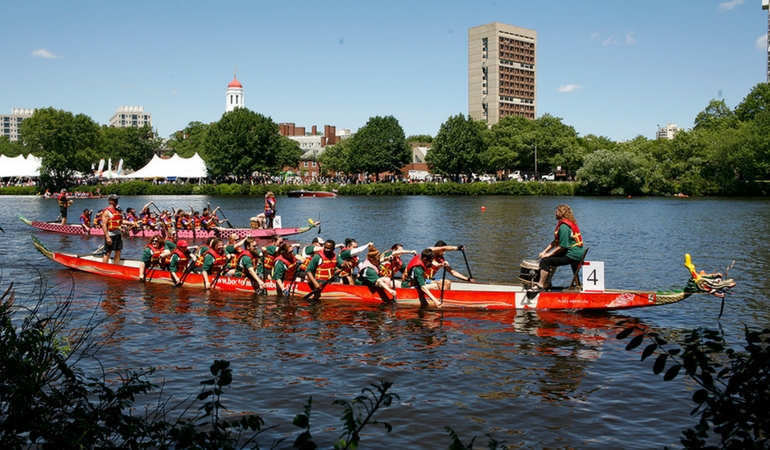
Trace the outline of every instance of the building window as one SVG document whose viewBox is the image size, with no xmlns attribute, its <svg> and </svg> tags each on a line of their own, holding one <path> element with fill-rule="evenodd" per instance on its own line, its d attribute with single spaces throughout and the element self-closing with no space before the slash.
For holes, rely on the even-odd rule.
<svg viewBox="0 0 770 450">
<path fill-rule="evenodd" d="M 304 167 L 307 168 L 308 166 L 308 161 L 304 161 Z"/>
<path fill-rule="evenodd" d="M 316 165 L 316 161 L 312 161 L 312 167 L 314 167 L 315 169 Z"/>
</svg>

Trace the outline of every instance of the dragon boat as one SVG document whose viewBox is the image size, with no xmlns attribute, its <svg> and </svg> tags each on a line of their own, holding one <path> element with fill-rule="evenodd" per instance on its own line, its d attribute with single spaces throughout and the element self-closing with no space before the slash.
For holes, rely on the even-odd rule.
<svg viewBox="0 0 770 450">
<path fill-rule="evenodd" d="M 615 290 L 593 291 L 558 289 L 530 293 L 523 285 L 454 282 L 449 290 L 433 291 L 436 297 L 443 299 L 441 307 L 446 309 L 508 310 L 517 309 L 580 310 L 604 310 L 654 306 L 678 302 L 696 293 L 709 293 L 722 298 L 736 283 L 718 274 L 697 273 L 689 255 L 685 256 L 685 266 L 690 270 L 691 278 L 683 289 L 670 291 L 645 291 Z M 396 297 L 390 297 L 382 288 L 332 283 L 326 284 L 320 292 L 314 291 L 309 283 L 297 281 L 289 284 L 288 294 L 295 297 L 328 299 L 350 303 L 391 303 L 401 307 L 434 307 L 431 301 L 415 288 L 396 288 Z M 44 255 L 52 260 L 69 268 L 117 279 L 139 282 L 139 260 L 121 260 L 120 264 L 104 263 L 100 255 L 80 255 L 50 251 L 37 237 L 32 236 L 35 247 Z M 212 278 L 212 290 L 254 293 L 258 291 L 257 284 L 248 278 L 217 276 Z M 170 272 L 159 269 L 150 269 L 145 277 L 145 282 L 173 285 Z M 185 271 L 181 276 L 184 288 L 205 289 L 202 275 Z M 267 281 L 268 293 L 276 293 L 275 282 Z"/>
<path fill-rule="evenodd" d="M 229 228 L 219 227 L 209 230 L 177 230 L 178 238 L 189 240 L 203 240 L 213 237 L 223 239 L 227 239 L 231 234 L 236 233 L 242 239 L 249 236 L 264 239 L 268 239 L 275 235 L 282 236 L 291 236 L 303 233 L 318 226 L 320 223 L 309 219 L 310 226 L 299 228 L 283 228 L 263 229 L 241 228 Z M 32 221 L 19 215 L 19 219 L 26 224 L 42 230 L 58 233 L 76 235 L 104 236 L 103 230 L 98 227 L 91 227 L 88 233 L 84 227 L 77 225 L 63 225 L 55 223 Z M 140 237 L 147 238 L 158 235 L 166 236 L 166 230 L 158 229 L 126 228 L 123 236 L 132 237 Z"/>
</svg>

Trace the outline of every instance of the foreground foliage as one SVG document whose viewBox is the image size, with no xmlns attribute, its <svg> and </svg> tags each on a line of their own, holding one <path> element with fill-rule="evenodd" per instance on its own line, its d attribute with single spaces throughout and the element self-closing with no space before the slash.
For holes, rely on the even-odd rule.
<svg viewBox="0 0 770 450">
<path fill-rule="evenodd" d="M 651 341 L 642 352 L 641 359 L 644 360 L 657 353 L 653 368 L 655 374 L 664 373 L 664 380 L 669 381 L 683 373 L 699 386 L 691 397 L 696 406 L 690 414 L 698 417 L 698 425 L 685 431 L 681 442 L 687 449 L 770 449 L 770 345 L 770 329 L 766 328 L 761 331 L 746 329 L 744 334 L 746 343 L 741 352 L 728 347 L 723 330 L 695 329 L 686 334 L 681 348 L 669 348 L 668 343 L 655 332 L 650 332 L 636 326 L 630 326 L 619 333 L 618 338 L 623 339 L 636 333 L 627 346 L 628 351 L 638 347 L 646 340 Z"/>
<path fill-rule="evenodd" d="M 221 398 L 234 379 L 229 361 L 217 360 L 210 367 L 211 378 L 201 381 L 201 391 L 193 398 L 173 404 L 156 393 L 160 387 L 149 380 L 155 369 L 114 372 L 105 370 L 99 375 L 86 375 L 78 366 L 85 358 L 95 358 L 101 345 L 93 339 L 98 325 L 93 316 L 77 327 L 71 310 L 72 295 L 62 298 L 41 288 L 36 299 L 30 302 L 18 301 L 12 283 L 0 297 L 0 446 L 4 449 L 61 449 L 68 448 L 91 449 L 213 449 L 261 448 L 257 439 L 278 425 L 267 426 L 262 418 L 254 414 L 230 419 L 222 416 L 225 407 Z M 392 405 L 399 397 L 389 391 L 393 383 L 382 381 L 365 388 L 352 401 L 338 400 L 333 403 L 342 407 L 342 434 L 332 446 L 336 449 L 357 449 L 361 441 L 361 432 L 367 425 L 380 425 L 390 434 L 391 424 L 374 419 L 377 412 Z M 302 430 L 291 443 L 293 448 L 307 450 L 318 449 L 310 430 L 312 396 L 305 406 L 304 412 L 295 416 L 293 424 Z M 472 449 L 473 440 L 466 446 L 451 429 L 447 428 L 452 443 L 450 449 Z M 269 448 L 275 448 L 288 439 L 284 430 L 272 438 Z M 489 449 L 498 448 L 498 443 L 490 438 Z"/>
</svg>

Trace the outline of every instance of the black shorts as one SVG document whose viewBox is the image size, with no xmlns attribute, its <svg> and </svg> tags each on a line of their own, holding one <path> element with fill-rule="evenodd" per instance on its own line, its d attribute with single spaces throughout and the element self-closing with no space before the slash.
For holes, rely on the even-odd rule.
<svg viewBox="0 0 770 450">
<path fill-rule="evenodd" d="M 105 238 L 104 250 L 104 254 L 107 255 L 111 253 L 109 252 L 115 251 L 119 251 L 123 249 L 122 235 L 119 234 L 115 236 L 110 236 L 112 243 L 108 245 Z"/>
<path fill-rule="evenodd" d="M 62 218 L 67 218 L 67 215 L 68 207 L 62 206 L 60 206 L 60 214 Z"/>
</svg>

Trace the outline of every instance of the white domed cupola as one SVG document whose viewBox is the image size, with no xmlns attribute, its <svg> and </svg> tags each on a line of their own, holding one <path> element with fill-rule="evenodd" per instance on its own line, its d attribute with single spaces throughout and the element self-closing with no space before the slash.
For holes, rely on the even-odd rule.
<svg viewBox="0 0 770 450">
<path fill-rule="evenodd" d="M 244 92 L 242 84 L 238 81 L 235 72 L 234 74 L 234 78 L 229 84 L 227 88 L 226 95 L 226 112 L 231 112 L 237 107 L 245 108 L 244 101 Z"/>
</svg>

